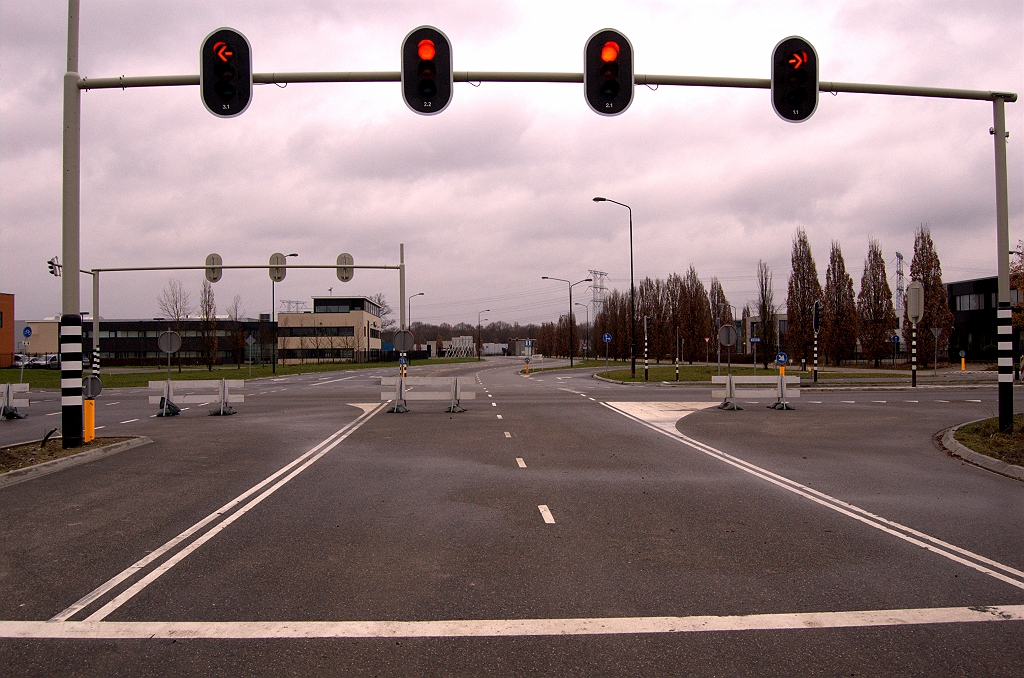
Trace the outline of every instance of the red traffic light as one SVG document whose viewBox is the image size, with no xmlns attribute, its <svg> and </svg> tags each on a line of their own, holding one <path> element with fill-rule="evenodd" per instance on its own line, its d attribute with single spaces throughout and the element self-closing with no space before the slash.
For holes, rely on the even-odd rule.
<svg viewBox="0 0 1024 678">
<path fill-rule="evenodd" d="M 214 54 L 223 62 L 228 62 L 234 55 L 234 53 L 229 45 L 222 41 L 218 41 L 212 47 Z"/>
<path fill-rule="evenodd" d="M 789 64 L 793 65 L 794 71 L 800 68 L 808 62 L 808 56 L 806 51 L 802 51 L 799 53 L 794 53 L 788 61 Z"/>
<path fill-rule="evenodd" d="M 423 39 L 418 44 L 418 48 L 417 52 L 420 59 L 427 61 L 434 59 L 436 52 L 434 41 L 427 39 Z"/>
<path fill-rule="evenodd" d="M 620 49 L 619 45 L 613 41 L 608 41 L 603 45 L 601 52 L 601 59 L 605 62 L 612 62 L 617 60 Z"/>
</svg>

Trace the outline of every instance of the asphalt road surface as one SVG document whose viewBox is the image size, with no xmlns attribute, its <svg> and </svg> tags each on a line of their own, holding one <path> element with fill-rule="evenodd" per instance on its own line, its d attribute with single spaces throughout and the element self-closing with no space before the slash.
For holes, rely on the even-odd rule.
<svg viewBox="0 0 1024 678">
<path fill-rule="evenodd" d="M 767 409 L 768 400 L 740 399 L 741 412 L 717 410 L 708 388 L 609 384 L 580 371 L 516 374 L 522 364 L 494 360 L 443 368 L 413 367 L 411 376 L 460 376 L 476 396 L 463 413 L 445 414 L 446 401 L 409 401 L 410 413 L 388 413 L 377 378 L 395 370 L 311 374 L 248 382 L 235 417 L 207 416 L 214 403 L 190 405 L 179 417 L 158 418 L 145 389 L 106 390 L 97 401 L 98 435 L 151 437 L 152 443 L 0 489 L 0 675 L 551 675 L 850 676 L 1021 675 L 1024 655 L 1024 484 L 953 459 L 935 447 L 934 434 L 951 425 L 996 414 L 995 388 L 804 391 L 791 412 Z M 57 417 L 57 396 L 42 395 L 22 421 L 0 422 L 0 445 L 40 437 Z"/>
</svg>

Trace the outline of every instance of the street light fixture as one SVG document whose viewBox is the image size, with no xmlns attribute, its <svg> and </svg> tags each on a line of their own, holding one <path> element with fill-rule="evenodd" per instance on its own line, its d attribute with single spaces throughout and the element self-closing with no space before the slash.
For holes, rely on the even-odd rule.
<svg viewBox="0 0 1024 678">
<path fill-rule="evenodd" d="M 278 338 L 277 333 L 275 305 L 276 282 L 272 277 L 272 302 L 270 318 L 274 336 L 272 368 L 272 373 L 276 374 L 276 367 L 278 356 Z M 283 256 L 287 257 L 297 257 L 298 253 L 291 253 Z"/>
<path fill-rule="evenodd" d="M 410 296 L 408 300 L 408 326 L 411 330 L 412 323 L 411 316 L 411 302 L 412 298 L 426 295 L 422 292 Z"/>
<path fill-rule="evenodd" d="M 482 313 L 490 312 L 490 309 L 486 309 L 478 312 L 478 341 L 480 348 L 478 355 L 478 361 L 482 361 L 482 336 L 481 319 Z"/>
<path fill-rule="evenodd" d="M 633 247 L 632 224 L 631 207 L 623 203 L 602 197 L 594 197 L 593 202 L 610 202 L 625 207 L 629 210 L 630 264 L 630 279 L 631 331 L 630 349 L 631 359 L 631 378 L 635 378 L 636 374 L 636 349 L 635 345 L 636 341 L 636 327 L 634 271 L 633 260 Z"/>
<path fill-rule="evenodd" d="M 568 280 L 554 277 L 542 276 L 543 280 L 554 280 L 568 283 L 569 289 L 569 314 L 567 318 L 569 337 L 570 368 L 573 366 L 573 358 L 574 354 L 573 343 L 573 334 L 572 329 L 573 325 L 572 318 L 572 310 L 573 306 L 572 297 L 572 287 L 585 282 L 591 282 L 593 278 L 587 278 L 574 283 Z"/>
</svg>

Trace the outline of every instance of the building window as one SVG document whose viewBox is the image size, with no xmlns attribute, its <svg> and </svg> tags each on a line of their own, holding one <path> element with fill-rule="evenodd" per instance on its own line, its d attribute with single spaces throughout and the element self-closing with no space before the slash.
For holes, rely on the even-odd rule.
<svg viewBox="0 0 1024 678">
<path fill-rule="evenodd" d="M 985 308 L 983 294 L 970 294 L 966 295 L 960 295 L 956 297 L 956 311 L 962 311 L 981 310 Z"/>
<path fill-rule="evenodd" d="M 1021 301 L 1021 291 L 1018 289 L 1010 289 L 1010 302 L 1012 306 L 1020 305 Z M 2 326 L 2 322 L 0 322 L 0 326 Z"/>
</svg>

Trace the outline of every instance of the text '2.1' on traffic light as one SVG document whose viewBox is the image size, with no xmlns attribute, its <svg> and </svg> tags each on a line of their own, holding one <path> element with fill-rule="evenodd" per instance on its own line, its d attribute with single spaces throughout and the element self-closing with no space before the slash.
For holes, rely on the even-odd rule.
<svg viewBox="0 0 1024 678">
<path fill-rule="evenodd" d="M 588 104 L 596 113 L 607 116 L 618 115 L 625 111 L 631 103 L 634 89 L 633 50 L 630 42 L 624 35 L 614 30 L 606 29 L 597 32 L 589 38 L 585 46 L 584 63 L 584 81 L 585 97 Z"/>
<path fill-rule="evenodd" d="M 252 66 L 250 45 L 246 37 L 239 32 L 229 28 L 220 28 L 209 34 L 201 45 L 200 86 L 203 103 L 210 112 L 219 117 L 233 117 L 241 114 L 248 106 L 252 97 Z"/>
<path fill-rule="evenodd" d="M 415 112 L 424 115 L 438 114 L 448 106 L 452 99 L 453 89 L 452 51 L 450 41 L 440 30 L 429 26 L 422 26 L 410 32 L 403 41 L 401 51 L 401 82 L 403 98 L 407 106 Z"/>
<path fill-rule="evenodd" d="M 771 73 L 771 88 L 772 104 L 775 111 L 782 119 L 791 122 L 800 122 L 806 120 L 815 112 L 818 101 L 819 81 L 817 53 L 809 42 L 800 37 L 792 36 L 779 42 L 773 50 Z"/>
</svg>

